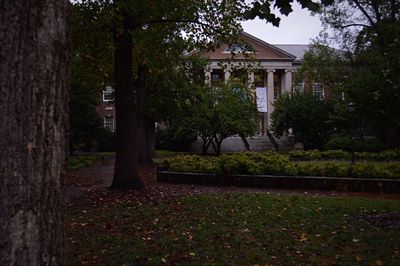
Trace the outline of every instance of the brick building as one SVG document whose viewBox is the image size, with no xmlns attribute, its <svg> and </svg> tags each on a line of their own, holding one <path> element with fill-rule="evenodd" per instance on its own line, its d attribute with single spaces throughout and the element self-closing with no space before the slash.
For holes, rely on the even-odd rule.
<svg viewBox="0 0 400 266">
<path fill-rule="evenodd" d="M 260 117 L 260 133 L 263 135 L 271 124 L 270 115 L 274 109 L 273 105 L 276 99 L 283 93 L 297 91 L 313 93 L 321 98 L 329 97 L 330 91 L 324 88 L 322 84 L 311 81 L 306 79 L 299 83 L 294 83 L 294 77 L 303 60 L 303 56 L 309 49 L 309 45 L 286 44 L 272 45 L 247 33 L 242 32 L 239 37 L 249 46 L 236 45 L 230 46 L 223 44 L 212 51 L 200 51 L 199 55 L 209 60 L 209 64 L 205 70 L 205 79 L 208 84 L 216 84 L 220 82 L 224 82 L 237 77 L 241 69 L 245 69 L 247 75 L 247 79 L 243 80 L 244 85 L 254 87 L 258 98 L 258 106 Z M 111 86 L 105 86 L 102 94 L 101 104 L 96 108 L 104 122 L 104 126 L 112 131 L 115 131 L 115 108 L 113 102 L 113 90 Z M 236 54 L 232 60 L 232 53 Z"/>
<path fill-rule="evenodd" d="M 199 52 L 200 56 L 207 58 L 209 63 L 205 71 L 205 78 L 207 83 L 213 84 L 239 78 L 239 73 L 243 74 L 244 69 L 247 75 L 247 79 L 243 80 L 243 85 L 255 88 L 258 100 L 257 103 L 260 116 L 260 133 L 264 134 L 266 130 L 271 124 L 270 116 L 274 109 L 273 105 L 276 99 L 284 92 L 292 92 L 296 90 L 303 92 L 310 92 L 322 99 L 329 96 L 329 90 L 324 89 L 323 85 L 306 79 L 299 83 L 294 83 L 294 77 L 303 60 L 303 56 L 309 49 L 309 45 L 284 44 L 276 45 L 270 44 L 247 33 L 241 32 L 240 37 L 244 44 L 232 45 L 223 44 L 214 50 Z M 232 53 L 236 55 L 232 59 Z"/>
</svg>

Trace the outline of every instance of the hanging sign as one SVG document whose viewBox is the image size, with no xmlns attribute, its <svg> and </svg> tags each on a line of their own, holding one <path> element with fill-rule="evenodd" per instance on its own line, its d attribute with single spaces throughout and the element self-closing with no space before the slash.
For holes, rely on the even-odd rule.
<svg viewBox="0 0 400 266">
<path fill-rule="evenodd" d="M 267 88 L 265 87 L 257 87 L 256 90 L 257 108 L 259 112 L 267 112 L 268 108 L 267 95 Z"/>
</svg>

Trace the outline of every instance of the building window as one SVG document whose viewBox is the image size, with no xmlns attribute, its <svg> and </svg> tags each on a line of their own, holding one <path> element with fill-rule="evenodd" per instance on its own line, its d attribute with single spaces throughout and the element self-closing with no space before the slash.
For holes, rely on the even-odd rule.
<svg viewBox="0 0 400 266">
<path fill-rule="evenodd" d="M 217 85 L 218 84 L 222 81 L 223 81 L 224 77 L 224 73 L 222 69 L 213 69 L 211 75 L 211 82 L 213 85 Z"/>
<path fill-rule="evenodd" d="M 323 98 L 324 100 L 324 90 L 321 83 L 314 83 L 313 90 L 313 95 L 317 97 L 322 100 Z"/>
<path fill-rule="evenodd" d="M 254 72 L 254 86 L 257 87 L 264 87 L 264 71 L 262 70 L 257 70 L 255 71 Z"/>
<path fill-rule="evenodd" d="M 106 102 L 113 101 L 114 97 L 114 91 L 112 87 L 110 86 L 106 86 L 103 91 L 103 102 Z"/>
<path fill-rule="evenodd" d="M 273 75 L 274 75 L 274 98 L 275 100 L 279 98 L 281 95 L 281 77 L 280 73 L 275 72 Z"/>
<path fill-rule="evenodd" d="M 104 117 L 104 128 L 105 128 L 111 131 L 112 132 L 114 132 L 114 117 Z"/>
<path fill-rule="evenodd" d="M 231 72 L 231 74 L 230 79 L 232 84 L 239 86 L 247 86 L 248 76 L 248 72 L 244 69 L 236 69 Z"/>
<path fill-rule="evenodd" d="M 301 83 L 297 83 L 293 85 L 293 92 L 296 93 L 304 93 L 304 82 L 299 82 Z"/>
</svg>

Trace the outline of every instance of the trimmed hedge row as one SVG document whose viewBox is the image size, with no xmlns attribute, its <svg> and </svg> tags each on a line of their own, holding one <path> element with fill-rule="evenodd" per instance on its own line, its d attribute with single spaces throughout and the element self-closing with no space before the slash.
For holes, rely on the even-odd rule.
<svg viewBox="0 0 400 266">
<path fill-rule="evenodd" d="M 169 171 L 178 172 L 208 173 L 214 173 L 220 175 L 274 175 L 297 176 L 315 176 L 338 177 L 374 178 L 393 179 L 400 179 L 400 164 L 396 163 L 378 163 L 374 164 L 365 162 L 360 162 L 353 165 L 347 162 L 292 162 L 285 156 L 273 152 L 261 153 L 245 152 L 247 153 L 225 154 L 218 157 L 191 155 L 180 156 L 166 159 L 164 162 Z"/>
<path fill-rule="evenodd" d="M 289 152 L 290 159 L 297 160 L 329 160 L 333 159 L 342 160 L 349 160 L 351 157 L 351 153 L 341 150 L 327 150 L 329 151 L 310 150 L 306 151 L 302 150 L 297 150 Z M 400 149 L 396 149 L 392 150 L 388 150 L 376 153 L 366 152 L 355 152 L 356 159 L 361 160 L 384 161 L 400 160 Z"/>
</svg>

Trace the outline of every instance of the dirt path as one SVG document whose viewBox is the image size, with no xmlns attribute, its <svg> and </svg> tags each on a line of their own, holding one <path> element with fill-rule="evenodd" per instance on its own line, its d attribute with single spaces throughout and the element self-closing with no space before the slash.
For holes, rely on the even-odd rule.
<svg viewBox="0 0 400 266">
<path fill-rule="evenodd" d="M 237 187 L 217 187 L 177 184 L 161 183 L 156 181 L 155 167 L 140 168 L 140 175 L 146 186 L 145 190 L 126 193 L 124 194 L 139 194 L 151 200 L 156 201 L 171 197 L 178 196 L 204 194 L 221 194 L 231 192 L 273 193 L 274 194 L 292 194 L 315 195 L 339 196 L 362 197 L 368 197 L 378 199 L 389 199 L 400 200 L 400 194 L 388 194 L 345 192 L 324 191 L 306 190 L 289 190 L 267 189 L 257 189 Z M 79 170 L 69 172 L 66 179 L 66 185 L 65 194 L 67 202 L 80 201 L 84 198 L 89 198 L 105 196 L 112 194 L 124 192 L 112 192 L 107 189 L 111 184 L 113 175 L 114 165 L 114 157 L 110 157 L 100 161 L 89 167 Z"/>
</svg>

